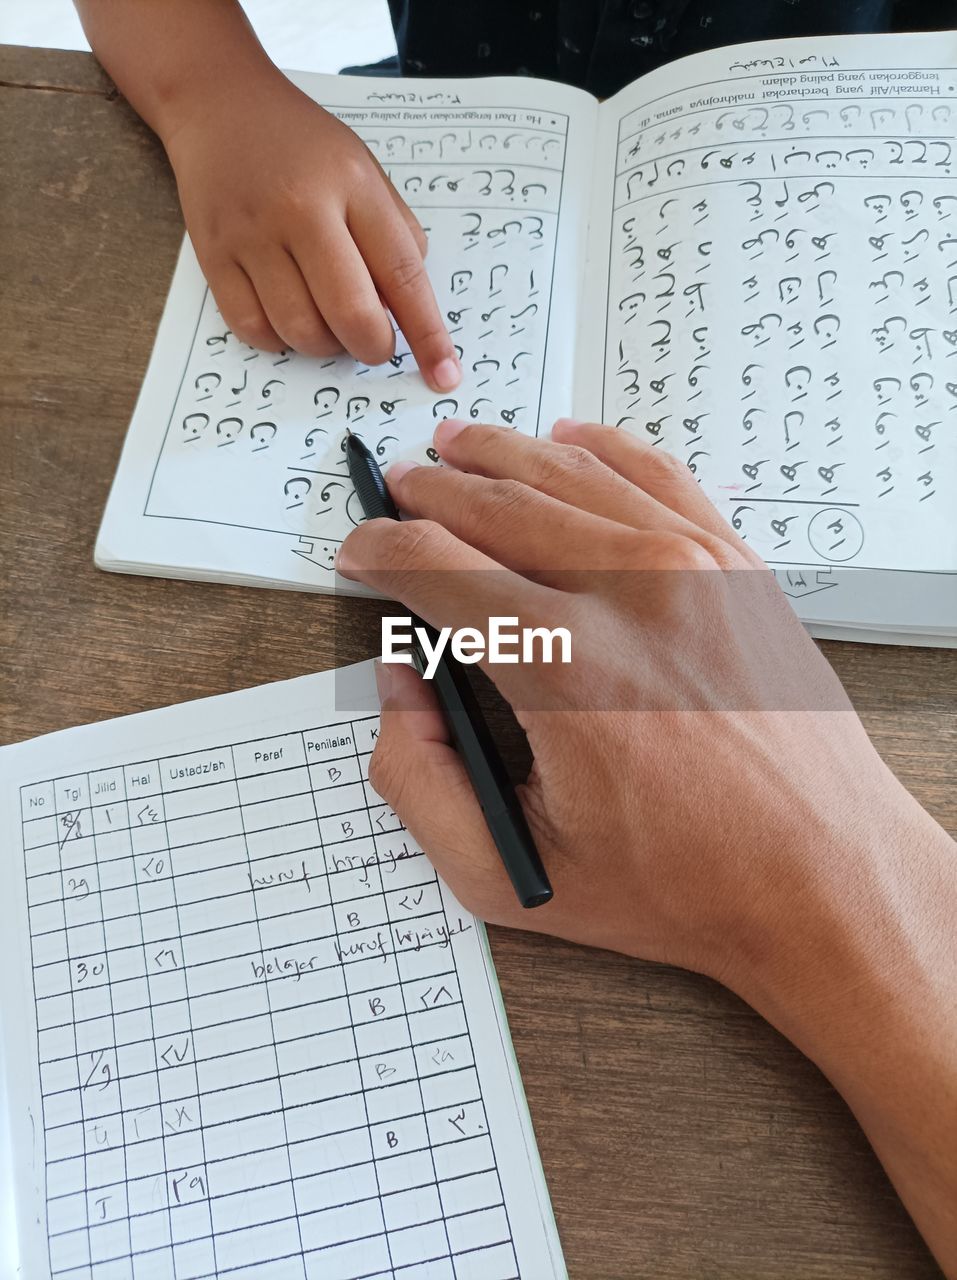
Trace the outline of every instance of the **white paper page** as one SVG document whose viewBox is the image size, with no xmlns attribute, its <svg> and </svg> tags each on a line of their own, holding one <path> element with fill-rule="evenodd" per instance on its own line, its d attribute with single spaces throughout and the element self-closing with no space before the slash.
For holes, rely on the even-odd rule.
<svg viewBox="0 0 957 1280">
<path fill-rule="evenodd" d="M 498 1280 L 565 1276 L 564 1267 L 483 927 L 457 904 L 393 814 L 368 787 L 366 769 L 378 722 L 371 663 L 51 735 L 0 752 L 8 861 L 2 910 L 4 1052 L 18 1179 L 21 1259 L 24 1275 L 75 1280 L 158 1280 L 226 1276 L 241 1280 L 344 1280 L 348 1277 Z"/>
<path fill-rule="evenodd" d="M 843 37 L 737 46 L 684 59 L 644 78 L 602 107 L 586 313 L 606 318 L 580 359 L 580 374 L 602 370 L 579 388 L 581 406 L 686 460 L 723 514 L 774 568 L 805 618 L 957 629 L 957 71 L 957 33 L 916 36 Z M 929 570 L 905 601 L 898 602 L 900 571 Z M 891 571 L 879 574 L 849 573 L 849 567 Z"/>
<path fill-rule="evenodd" d="M 570 410 L 578 288 L 583 265 L 587 191 L 598 105 L 581 91 L 529 79 L 402 82 L 299 74 L 292 79 L 362 135 L 429 233 L 428 271 L 464 366 L 464 381 L 451 397 L 433 394 L 421 378 L 401 333 L 392 363 L 371 370 L 346 357 L 324 361 L 295 354 L 259 353 L 237 342 L 219 316 L 188 241 L 183 250 L 98 540 L 95 558 L 100 567 L 218 578 L 253 578 L 316 589 L 332 589 L 334 550 L 361 517 L 341 452 L 347 425 L 375 450 L 383 465 L 399 457 L 427 461 L 435 423 L 448 415 L 499 423 L 533 434 Z"/>
</svg>

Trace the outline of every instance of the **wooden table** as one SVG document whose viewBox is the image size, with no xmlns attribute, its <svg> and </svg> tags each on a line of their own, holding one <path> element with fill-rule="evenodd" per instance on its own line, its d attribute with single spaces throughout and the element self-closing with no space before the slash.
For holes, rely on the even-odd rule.
<svg viewBox="0 0 957 1280">
<path fill-rule="evenodd" d="M 183 229 L 174 184 L 160 147 L 87 55 L 0 47 L 0 351 L 2 355 L 3 684 L 0 741 L 8 742 L 73 725 L 293 676 L 372 655 L 376 633 L 354 601 L 104 574 L 92 567 L 95 534 L 163 305 Z M 938 1272 L 846 1107 L 812 1065 L 731 994 L 699 977 L 530 935 L 491 929 L 494 954 L 570 1273 L 577 1280 L 855 1280 L 928 1280 Z M 829 644 L 825 647 L 883 755 L 921 802 L 951 831 L 957 832 L 957 652 Z"/>
</svg>

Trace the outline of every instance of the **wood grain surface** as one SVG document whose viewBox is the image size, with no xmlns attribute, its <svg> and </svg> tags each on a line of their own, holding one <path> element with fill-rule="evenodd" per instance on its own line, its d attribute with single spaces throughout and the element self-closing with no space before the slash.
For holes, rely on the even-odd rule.
<svg viewBox="0 0 957 1280">
<path fill-rule="evenodd" d="M 87 55 L 0 47 L 0 520 L 2 524 L 2 742 L 321 669 L 370 656 L 376 651 L 376 610 L 354 600 L 105 574 L 92 567 L 94 538 L 160 316 L 183 229 L 173 179 L 160 147 Z M 846 1107 L 813 1066 L 735 997 L 700 977 L 530 935 L 491 930 L 495 958 L 570 1273 L 577 1280 L 929 1280 L 940 1275 Z M 957 833 L 957 652 L 830 644 L 824 645 L 884 758 L 947 829 Z"/>
</svg>

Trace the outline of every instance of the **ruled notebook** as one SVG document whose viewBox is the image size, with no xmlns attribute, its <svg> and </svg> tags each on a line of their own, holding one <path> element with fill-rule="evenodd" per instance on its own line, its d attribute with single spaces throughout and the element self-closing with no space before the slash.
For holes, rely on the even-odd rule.
<svg viewBox="0 0 957 1280">
<path fill-rule="evenodd" d="M 458 904 L 366 777 L 378 722 L 371 663 L 57 733 L 0 751 L 2 818 L 8 849 L 2 901 L 2 1031 L 21 1273 L 32 1280 L 201 1280 L 313 1280 L 544 1280 L 566 1274 L 483 926 Z"/>
<path fill-rule="evenodd" d="M 384 464 L 401 457 L 429 463 L 434 424 L 449 415 L 545 434 L 560 415 L 604 420 L 682 458 L 728 521 L 771 566 L 801 617 L 819 633 L 952 644 L 957 623 L 957 33 L 769 41 L 697 54 L 649 74 L 601 105 L 582 91 L 529 78 L 443 81 L 294 76 L 297 84 L 359 132 L 429 232 L 429 274 L 464 367 L 464 382 L 450 397 L 429 393 L 400 334 L 394 359 L 382 368 L 254 351 L 239 344 L 221 318 L 186 241 L 97 542 L 96 563 L 106 569 L 322 590 L 356 590 L 336 580 L 331 564 L 339 542 L 361 517 L 342 457 L 345 427 L 362 436 Z"/>
</svg>

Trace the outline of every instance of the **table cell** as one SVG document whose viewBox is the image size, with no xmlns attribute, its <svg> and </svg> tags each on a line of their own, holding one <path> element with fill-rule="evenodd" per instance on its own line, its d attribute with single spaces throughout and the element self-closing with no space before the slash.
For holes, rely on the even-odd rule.
<svg viewBox="0 0 957 1280">
<path fill-rule="evenodd" d="M 417 1079 L 400 1083 L 391 1082 L 380 1085 L 368 1091 L 365 1096 L 370 1125 L 422 1112 L 420 1089 Z"/>
<path fill-rule="evenodd" d="M 340 967 L 324 973 L 322 998 L 300 1004 L 290 1004 L 288 1008 L 275 1010 L 272 1021 L 276 1043 L 304 1036 L 316 1035 L 350 1025 L 349 1005 L 345 995 L 344 978 Z"/>
<path fill-rule="evenodd" d="M 447 971 L 454 967 L 454 957 L 450 947 L 439 944 L 424 945 L 418 950 L 407 947 L 397 949 L 396 956 L 398 970 L 403 986 L 428 979 L 445 984 Z"/>
<path fill-rule="evenodd" d="M 71 989 L 71 967 L 69 962 L 65 959 L 55 963 L 48 963 L 34 967 L 33 974 L 34 994 L 37 999 L 68 993 Z"/>
<path fill-rule="evenodd" d="M 38 864 L 42 859 L 42 850 L 51 850 L 59 863 L 58 848 L 62 832 L 56 816 L 51 810 L 43 816 L 36 816 L 22 823 L 22 842 L 26 860 L 27 874 L 34 874 L 39 868 Z"/>
<path fill-rule="evenodd" d="M 508 1241 L 495 1246 L 479 1248 L 472 1252 L 455 1254 L 453 1260 L 454 1269 L 456 1280 L 518 1280 L 519 1272 L 512 1243 Z"/>
<path fill-rule="evenodd" d="M 338 1280 L 393 1280 L 395 1274 L 392 1270 L 385 1234 L 308 1253 L 305 1257 L 306 1274 L 307 1280 L 327 1280 L 332 1275 Z"/>
<path fill-rule="evenodd" d="M 57 995 L 41 998 L 36 1001 L 37 1023 L 40 1029 L 60 1028 L 73 1022 L 72 995 Z"/>
<path fill-rule="evenodd" d="M 448 1255 L 450 1251 L 443 1222 L 439 1221 L 388 1232 L 390 1252 L 394 1265 L 397 1269 L 434 1258 Z"/>
<path fill-rule="evenodd" d="M 49 1145 L 47 1151 L 46 1179 L 47 1195 L 50 1199 L 62 1197 L 82 1196 L 85 1191 L 86 1177 L 85 1154 L 78 1154 L 66 1159 L 51 1159 Z"/>
<path fill-rule="evenodd" d="M 309 774 L 300 735 L 288 735 L 271 741 L 276 745 L 240 745 L 233 748 L 241 799 L 253 801 L 282 793 L 283 787 L 288 792 L 310 790 Z"/>
<path fill-rule="evenodd" d="M 405 1190 L 411 1186 L 425 1185 L 434 1178 L 432 1158 L 430 1152 L 427 1149 L 377 1160 L 376 1165 L 379 1186 L 382 1196 Z"/>
<path fill-rule="evenodd" d="M 353 898 L 359 898 L 372 891 L 381 892 L 381 881 L 379 873 L 379 859 L 373 838 L 369 837 L 338 845 L 330 849 L 324 849 L 324 858 L 333 900 L 342 901 Z"/>
<path fill-rule="evenodd" d="M 203 812 L 175 819 L 167 819 L 165 825 L 167 834 L 168 848 L 175 854 L 177 850 L 186 849 L 197 844 L 218 840 L 240 837 L 243 832 L 242 816 L 237 802 L 235 808 L 207 813 Z"/>
<path fill-rule="evenodd" d="M 327 1249 L 331 1246 L 363 1239 L 383 1231 L 383 1217 L 378 1197 L 371 1197 L 363 1201 L 302 1214 L 299 1221 L 303 1246 L 306 1250 Z"/>
<path fill-rule="evenodd" d="M 288 1110 L 288 1123 L 292 1142 L 300 1142 L 312 1138 L 347 1132 L 354 1129 L 365 1129 L 367 1125 L 363 1095 L 357 1092 L 348 1096 L 304 1104 Z"/>
<path fill-rule="evenodd" d="M 388 1019 L 403 1015 L 404 1011 L 401 986 L 397 984 L 374 991 L 359 992 L 349 997 L 350 1008 L 353 1024 L 357 1027 L 365 1023 Z"/>
<path fill-rule="evenodd" d="M 433 1155 L 437 1177 L 442 1187 L 445 1180 L 482 1172 L 495 1166 L 495 1159 L 489 1136 L 485 1133 L 477 1136 L 453 1141 L 434 1148 Z"/>
<path fill-rule="evenodd" d="M 382 1204 L 386 1226 L 390 1234 L 390 1245 L 392 1242 L 392 1233 L 417 1225 L 434 1222 L 443 1217 L 437 1187 L 431 1181 L 425 1185 L 416 1185 L 408 1189 L 383 1195 Z M 443 1234 L 442 1246 L 423 1257 L 434 1256 L 447 1251 Z M 397 1266 L 406 1265 L 400 1259 L 399 1254 L 393 1249 L 393 1256 Z M 421 1256 L 407 1261 L 422 1261 Z"/>
<path fill-rule="evenodd" d="M 204 1094 L 213 1089 L 234 1084 L 273 1079 L 277 1075 L 275 1050 L 272 1044 L 243 1051 L 229 1052 L 224 1043 L 221 1054 L 209 1061 L 199 1061 L 194 1069 L 200 1092 Z"/>
<path fill-rule="evenodd" d="M 159 766 L 157 762 L 153 761 L 131 765 L 127 765 L 123 768 L 125 793 L 130 803 L 134 803 L 143 797 L 155 795 L 161 790 Z"/>
<path fill-rule="evenodd" d="M 423 1088 L 426 1090 L 425 1079 L 449 1072 L 460 1073 L 462 1068 L 474 1065 L 474 1055 L 470 1037 L 467 1032 L 456 1037 L 446 1038 L 429 1044 L 417 1045 L 414 1050 L 417 1073 L 423 1081 Z M 436 1086 L 437 1093 L 428 1088 L 430 1097 L 442 1098 L 444 1094 L 445 1082 Z M 460 1086 L 450 1082 L 449 1088 L 456 1093 Z"/>
<path fill-rule="evenodd" d="M 124 1082 L 123 1096 L 124 1106 L 122 1117 L 125 1139 L 129 1150 L 137 1152 L 136 1165 L 145 1172 L 147 1167 L 152 1171 L 162 1170 L 165 1166 L 165 1155 L 161 1144 L 164 1136 L 162 1110 L 158 1098 L 158 1086 L 154 1079 L 150 1091 L 144 1087 L 148 1082 L 148 1078 L 140 1077 L 136 1082 L 136 1092 L 128 1101 Z M 132 1159 L 128 1167 L 133 1168 Z"/>
<path fill-rule="evenodd" d="M 257 1265 L 278 1257 L 294 1258 L 300 1256 L 300 1237 L 295 1217 L 290 1217 L 282 1221 L 269 1220 L 269 1225 L 237 1225 L 232 1229 L 216 1236 L 216 1253 L 218 1265 L 222 1274 L 234 1267 Z M 270 1219 L 274 1219 L 276 1215 L 270 1213 Z"/>
<path fill-rule="evenodd" d="M 165 794 L 163 800 L 163 814 L 168 828 L 183 819 L 200 815 L 220 813 L 224 811 L 238 809 L 239 797 L 236 781 L 228 780 Z"/>
<path fill-rule="evenodd" d="M 411 1037 L 413 1044 L 431 1044 L 445 1037 L 453 1037 L 466 1033 L 468 1029 L 463 1008 L 461 1003 L 441 1003 L 433 1007 L 411 1012 L 408 1016 Z"/>
<path fill-rule="evenodd" d="M 216 1161 L 208 1169 L 210 1181 L 210 1201 L 215 1223 L 219 1211 L 217 1206 L 221 1200 L 247 1194 L 251 1188 L 270 1186 L 276 1183 L 287 1183 L 291 1176 L 287 1149 L 282 1145 L 266 1151 L 240 1155 L 234 1158 Z"/>
<path fill-rule="evenodd" d="M 47 1196 L 47 1231 L 52 1237 L 84 1229 L 88 1226 L 86 1195 L 82 1187 L 75 1189 L 69 1194 L 51 1191 L 48 1185 Z"/>
<path fill-rule="evenodd" d="M 400 1012 L 397 1016 L 361 1024 L 355 1030 L 356 1046 L 359 1057 L 363 1059 L 383 1056 L 408 1047 L 411 1042 L 406 1017 Z"/>
<path fill-rule="evenodd" d="M 286 1131 L 282 1111 L 275 1107 L 269 1114 L 256 1113 L 244 1119 L 232 1119 L 227 1111 L 225 1120 L 217 1124 L 213 1123 L 205 1113 L 205 1102 L 204 1098 L 204 1136 L 207 1164 L 212 1170 L 210 1176 L 214 1178 L 217 1162 L 271 1150 L 278 1147 L 285 1149 Z"/>
<path fill-rule="evenodd" d="M 172 860 L 178 884 L 187 882 L 188 878 L 196 873 L 212 871 L 226 867 L 239 867 L 245 869 L 247 862 L 245 839 L 241 831 L 233 835 L 226 835 L 179 846 L 173 851 Z"/>
<path fill-rule="evenodd" d="M 259 918 L 260 939 L 264 950 L 285 945 L 295 945 L 331 940 L 335 935 L 335 924 L 332 909 L 324 899 L 326 894 L 326 883 L 321 881 L 319 901 L 314 905 L 309 905 L 306 899 L 297 910 L 280 912 L 278 908 L 286 895 L 272 891 L 264 898 L 261 894 L 258 900 L 260 909 Z"/>
<path fill-rule="evenodd" d="M 101 867 L 113 863 L 122 863 L 132 857 L 133 850 L 131 836 L 127 826 L 120 828 L 111 828 L 105 831 L 97 832 L 95 839 L 97 858 L 97 864 Z M 101 875 L 101 885 L 104 879 Z"/>
<path fill-rule="evenodd" d="M 110 1223 L 90 1225 L 90 1253 L 94 1274 L 98 1280 L 104 1264 L 111 1260 L 120 1258 L 129 1253 L 130 1243 L 130 1234 L 128 1224 Z"/>
<path fill-rule="evenodd" d="M 151 820 L 140 825 L 131 827 L 129 834 L 132 854 L 138 858 L 142 855 L 167 851 L 168 843 L 165 825 L 162 821 L 155 821 Z"/>
<path fill-rule="evenodd" d="M 174 1245 L 173 1252 L 176 1280 L 203 1280 L 216 1274 L 216 1257 L 212 1239 L 202 1239 Z"/>
<path fill-rule="evenodd" d="M 301 853 L 314 848 L 320 843 L 319 827 L 314 816 L 307 818 L 276 829 L 251 832 L 245 837 L 250 862 L 272 855 Z"/>
<path fill-rule="evenodd" d="M 360 805 L 364 803 L 361 796 L 356 796 L 354 807 L 337 811 L 334 816 L 319 817 L 319 835 L 327 854 L 327 865 L 330 849 L 334 855 L 350 842 L 373 835 L 368 811 Z"/>
<path fill-rule="evenodd" d="M 287 1169 L 284 1177 L 274 1183 L 255 1174 L 244 1188 L 224 1197 L 216 1197 L 211 1200 L 210 1207 L 213 1228 L 217 1235 L 233 1232 L 240 1228 L 256 1224 L 267 1224 L 273 1221 L 294 1218 L 296 1211 L 295 1200 Z"/>
<path fill-rule="evenodd" d="M 21 814 L 24 821 L 39 815 L 54 813 L 56 807 L 55 786 L 52 781 L 44 781 L 20 787 Z"/>
<path fill-rule="evenodd" d="M 195 935 L 202 936 L 208 933 L 214 935 L 221 930 L 248 924 L 255 924 L 256 916 L 255 903 L 246 883 L 244 890 L 220 896 L 212 906 L 208 901 L 186 902 L 178 899 L 178 917 L 182 936 L 185 940 Z M 182 878 L 177 876 L 177 889 L 182 883 Z"/>
<path fill-rule="evenodd" d="M 86 1265 L 90 1262 L 88 1229 L 84 1228 L 51 1237 L 49 1241 L 49 1252 L 51 1268 L 54 1273 L 74 1267 Z"/>
<path fill-rule="evenodd" d="M 225 1026 L 232 1022 L 269 1014 L 269 1005 L 265 983 L 255 980 L 251 975 L 249 984 L 236 989 L 203 997 L 192 996 L 189 1006 L 192 1026 L 195 1030 L 210 1029 Z"/>
<path fill-rule="evenodd" d="M 235 778 L 230 752 L 228 748 L 214 748 L 165 758 L 159 762 L 164 797 L 170 793 Z"/>
<path fill-rule="evenodd" d="M 337 1205 L 353 1204 L 378 1197 L 378 1187 L 374 1165 L 370 1162 L 347 1169 L 338 1170 L 297 1180 L 295 1186 L 296 1201 L 300 1214 L 327 1209 Z"/>
<path fill-rule="evenodd" d="M 107 943 L 114 937 L 127 936 L 131 930 L 135 929 L 141 939 L 142 933 L 140 918 L 140 899 L 134 882 L 128 886 L 101 891 L 100 900 L 102 917 L 106 931 Z M 116 933 L 120 926 L 124 932 Z"/>
<path fill-rule="evenodd" d="M 299 1105 L 354 1094 L 360 1091 L 362 1086 L 358 1067 L 354 1059 L 327 1066 L 321 1066 L 284 1077 L 282 1095 L 287 1107 L 295 1107 Z"/>
<path fill-rule="evenodd" d="M 370 895 L 365 893 L 357 898 L 343 902 L 339 900 L 335 907 L 336 926 L 344 945 L 347 936 L 362 930 L 374 927 L 378 928 L 386 924 L 388 919 L 386 904 L 381 894 Z"/>
<path fill-rule="evenodd" d="M 347 988 L 351 997 L 377 990 L 386 990 L 398 985 L 399 975 L 395 957 L 388 953 L 363 959 L 352 959 L 345 962 L 343 967 Z"/>
<path fill-rule="evenodd" d="M 144 1038 L 135 1042 L 118 1046 L 116 1051 L 117 1065 L 121 1080 L 125 1081 L 135 1076 L 146 1073 L 155 1073 L 157 1063 L 153 1040 Z"/>
<path fill-rule="evenodd" d="M 318 764 L 344 757 L 353 758 L 355 754 L 355 747 L 351 725 L 347 723 L 342 725 L 326 726 L 311 730 L 304 731 L 302 736 L 304 741 L 307 762 L 311 765 Z"/>
<path fill-rule="evenodd" d="M 144 1007 L 138 1009 L 121 1012 L 115 1011 L 113 1019 L 114 1033 L 114 1044 L 119 1045 L 132 1043 L 153 1036 L 153 1018 L 151 1009 Z"/>
<path fill-rule="evenodd" d="M 204 1028 L 194 1028 L 192 1035 L 194 1053 L 197 1064 L 208 1064 L 210 1070 L 215 1070 L 234 1053 L 239 1053 L 263 1047 L 271 1048 L 273 1041 L 271 1019 L 267 1013 L 230 1023 L 226 1027 Z"/>
<path fill-rule="evenodd" d="M 355 1129 L 345 1133 L 322 1137 L 290 1145 L 289 1152 L 293 1177 L 297 1179 L 315 1174 L 356 1166 L 369 1162 L 373 1158 L 368 1129 Z"/>
<path fill-rule="evenodd" d="M 319 850 L 308 850 L 292 855 L 286 855 L 270 860 L 268 871 L 264 871 L 263 860 L 254 864 L 252 873 L 256 878 L 255 901 L 260 921 L 278 920 L 271 930 L 271 935 L 287 921 L 296 929 L 296 937 L 305 936 L 306 926 L 296 919 L 317 906 L 323 906 L 329 902 L 329 890 Z M 332 914 L 322 932 L 332 932 Z"/>
<path fill-rule="evenodd" d="M 282 1105 L 278 1080 L 274 1080 L 253 1084 L 243 1084 L 207 1092 L 203 1097 L 203 1117 L 205 1126 L 236 1121 L 269 1112 L 280 1112 Z"/>
<path fill-rule="evenodd" d="M 68 1160 L 84 1154 L 86 1149 L 86 1136 L 82 1119 L 78 1119 L 55 1129 L 48 1126 L 46 1130 L 46 1150 L 47 1160 L 51 1163 L 62 1160 Z"/>
<path fill-rule="evenodd" d="M 57 779 L 54 785 L 56 808 L 58 814 L 74 811 L 75 809 L 89 806 L 90 802 L 88 779 L 86 774 L 78 774 L 68 778 Z"/>
<path fill-rule="evenodd" d="M 126 1175 L 125 1151 L 121 1145 L 109 1149 L 87 1150 L 87 1188 L 89 1193 L 90 1221 L 105 1221 L 118 1216 L 122 1205 L 122 1212 L 126 1214 L 125 1193 L 120 1194 Z M 98 1206 L 94 1213 L 94 1202 L 102 1199 L 104 1194 L 110 1201 L 109 1206 Z"/>
<path fill-rule="evenodd" d="M 152 994 L 152 1014 L 154 1033 L 154 1038 L 158 1040 L 168 1036 L 175 1036 L 189 1031 L 191 1025 L 190 1010 L 187 1000 L 171 998 L 172 987 L 165 985 L 169 979 L 182 984 L 182 974 L 157 975 L 149 980 Z M 176 990 L 182 989 L 177 985 Z"/>
<path fill-rule="evenodd" d="M 65 918 L 62 902 L 46 903 L 40 907 L 29 907 L 28 912 L 30 931 L 35 953 L 38 946 L 45 945 L 48 937 L 58 937 L 62 935 L 65 928 Z"/>
</svg>

